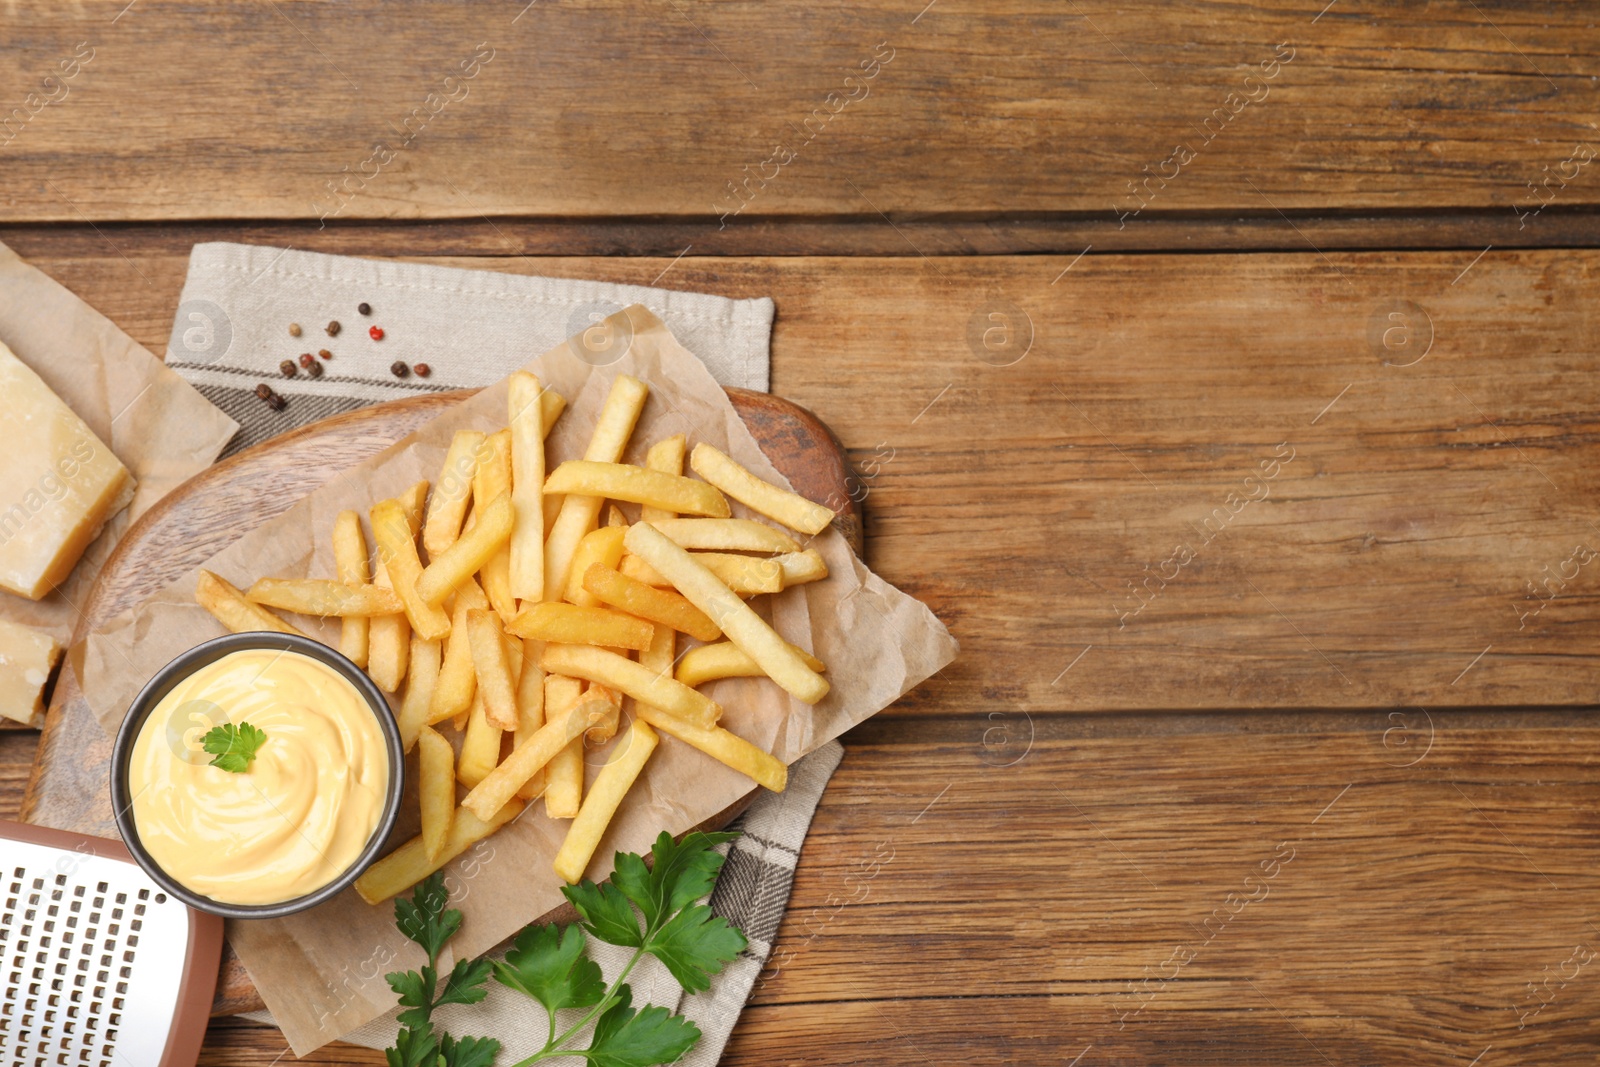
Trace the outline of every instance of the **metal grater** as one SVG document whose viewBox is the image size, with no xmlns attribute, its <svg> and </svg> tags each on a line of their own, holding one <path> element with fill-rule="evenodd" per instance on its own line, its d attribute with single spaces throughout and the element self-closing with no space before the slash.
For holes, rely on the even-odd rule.
<svg viewBox="0 0 1600 1067">
<path fill-rule="evenodd" d="M 165 893 L 138 868 L 122 843 L 16 823 L 0 823 L 0 998 L 0 1067 L 193 1067 L 203 1038 L 214 992 L 222 939 L 222 920 L 194 911 Z"/>
</svg>

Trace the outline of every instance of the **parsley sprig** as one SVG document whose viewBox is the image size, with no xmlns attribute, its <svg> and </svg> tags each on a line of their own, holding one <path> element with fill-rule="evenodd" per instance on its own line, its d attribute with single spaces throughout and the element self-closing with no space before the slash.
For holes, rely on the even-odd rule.
<svg viewBox="0 0 1600 1067">
<path fill-rule="evenodd" d="M 600 886 L 588 880 L 562 889 L 579 914 L 579 924 L 530 924 L 518 934 L 503 961 L 458 961 L 440 989 L 436 962 L 445 942 L 461 928 L 461 912 L 446 908 L 448 893 L 438 872 L 420 884 L 410 901 L 395 901 L 398 929 L 428 952 L 428 963 L 420 970 L 385 975 L 404 1007 L 395 1046 L 385 1051 L 389 1067 L 492 1067 L 502 1045 L 494 1038 L 454 1038 L 433 1028 L 431 1011 L 446 1003 L 474 1004 L 486 997 L 488 977 L 539 1002 L 548 1014 L 548 1034 L 543 1048 L 512 1066 L 525 1067 L 556 1057 L 583 1057 L 590 1067 L 648 1067 L 675 1062 L 697 1042 L 701 1032 L 692 1022 L 654 1005 L 635 1011 L 626 978 L 647 954 L 658 958 L 688 992 L 699 992 L 747 945 L 743 935 L 698 900 L 710 893 L 724 860 L 713 848 L 738 836 L 730 833 L 691 833 L 680 843 L 663 831 L 654 844 L 652 865 L 635 853 L 618 853 L 611 881 Z M 585 954 L 588 936 L 635 951 L 614 982 L 607 984 L 597 964 Z M 557 1013 L 564 1009 L 589 1009 L 572 1025 L 558 1033 Z M 572 1046 L 573 1038 L 592 1022 L 595 1026 L 587 1048 Z"/>
<path fill-rule="evenodd" d="M 267 738 L 266 733 L 246 722 L 241 722 L 236 726 L 229 724 L 215 726 L 201 738 L 204 751 L 213 755 L 210 765 L 232 773 L 245 773 Z"/>
</svg>

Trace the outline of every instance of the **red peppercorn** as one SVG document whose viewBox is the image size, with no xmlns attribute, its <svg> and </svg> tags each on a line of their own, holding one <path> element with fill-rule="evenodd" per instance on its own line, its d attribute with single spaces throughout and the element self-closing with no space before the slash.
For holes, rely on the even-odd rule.
<svg viewBox="0 0 1600 1067">
<path fill-rule="evenodd" d="M 314 357 L 309 353 L 303 353 L 298 358 L 299 365 L 303 368 L 308 368 L 312 366 L 314 362 Z"/>
<path fill-rule="evenodd" d="M 375 325 L 369 328 L 369 336 L 375 341 L 380 341 L 385 337 L 384 330 L 380 327 Z"/>
<path fill-rule="evenodd" d="M 431 368 L 429 364 L 422 362 L 418 362 L 413 367 L 414 372 L 420 377 L 427 378 L 431 373 Z"/>
<path fill-rule="evenodd" d="M 320 349 L 318 355 L 324 360 L 330 360 L 333 358 L 333 354 L 327 349 Z"/>
</svg>

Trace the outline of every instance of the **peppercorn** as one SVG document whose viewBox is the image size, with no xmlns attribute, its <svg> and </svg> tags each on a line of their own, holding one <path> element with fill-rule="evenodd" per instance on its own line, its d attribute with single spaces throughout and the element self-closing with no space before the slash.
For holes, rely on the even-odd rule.
<svg viewBox="0 0 1600 1067">
<path fill-rule="evenodd" d="M 308 368 L 314 365 L 314 357 L 309 353 L 302 353 L 298 359 L 299 365 L 304 368 Z"/>
<path fill-rule="evenodd" d="M 269 407 L 276 412 L 281 412 L 287 407 L 287 401 L 280 395 L 274 393 L 267 401 Z"/>
<path fill-rule="evenodd" d="M 328 336 L 337 336 L 341 329 L 341 325 L 336 319 L 328 323 L 325 329 Z"/>
<path fill-rule="evenodd" d="M 298 337 L 302 335 L 302 329 L 299 323 L 291 323 L 288 329 L 291 336 Z"/>
<path fill-rule="evenodd" d="M 255 389 L 255 393 L 261 400 L 266 400 L 275 394 L 271 387 L 265 383 L 259 383 Z"/>
<path fill-rule="evenodd" d="M 373 341 L 381 341 L 385 336 L 384 331 L 381 327 L 373 326 L 369 330 L 369 335 Z"/>
<path fill-rule="evenodd" d="M 297 370 L 293 361 L 287 360 L 283 360 L 280 364 L 280 371 L 285 378 L 292 378 L 296 376 Z"/>
<path fill-rule="evenodd" d="M 430 365 L 424 362 L 419 362 L 413 366 L 414 372 L 420 377 L 424 378 L 429 377 L 431 373 L 431 369 Z"/>
<path fill-rule="evenodd" d="M 361 302 L 358 306 L 358 312 L 363 316 L 368 316 L 371 312 L 371 308 L 369 304 L 365 302 Z"/>
<path fill-rule="evenodd" d="M 307 373 L 313 378 L 319 378 L 323 375 L 324 371 L 322 364 L 312 360 L 306 367 Z"/>
<path fill-rule="evenodd" d="M 333 357 L 332 352 L 326 349 L 320 349 L 318 355 L 324 360 L 331 360 Z"/>
<path fill-rule="evenodd" d="M 401 361 L 395 361 L 390 368 L 391 372 L 395 377 L 404 379 L 409 373 L 409 368 L 405 362 Z"/>
</svg>

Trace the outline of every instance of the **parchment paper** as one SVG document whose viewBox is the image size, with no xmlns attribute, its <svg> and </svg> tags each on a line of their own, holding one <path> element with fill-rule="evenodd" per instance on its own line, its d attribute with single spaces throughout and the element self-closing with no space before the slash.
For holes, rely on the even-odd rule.
<svg viewBox="0 0 1600 1067">
<path fill-rule="evenodd" d="M 0 618 L 48 632 L 65 647 L 70 643 L 85 596 L 108 556 L 132 521 L 179 484 L 210 465 L 237 429 L 236 424 L 119 328 L 76 296 L 0 243 L 0 337 L 111 449 L 137 480 L 137 490 L 129 506 L 112 518 L 62 586 L 38 602 L 0 591 Z"/>
<path fill-rule="evenodd" d="M 757 679 L 722 679 L 707 691 L 725 707 L 724 726 L 790 762 L 885 707 L 954 658 L 956 642 L 927 608 L 871 574 L 832 528 L 810 542 L 828 561 L 830 577 L 768 598 L 778 631 L 827 662 L 832 691 L 812 709 Z M 287 919 L 229 922 L 229 938 L 295 1053 L 303 1055 L 378 1016 L 396 1002 L 382 974 L 419 965 L 424 959 L 393 927 L 391 904 L 369 907 L 351 890 L 319 908 Z M 648 444 L 679 431 L 723 449 L 759 475 L 787 485 L 760 450 L 715 379 L 651 313 L 635 304 L 606 321 L 633 334 L 627 353 L 611 366 L 593 367 L 563 344 L 527 365 L 543 382 L 568 398 L 570 406 L 547 441 L 549 463 L 581 457 L 613 378 L 626 372 L 650 384 L 651 393 L 625 461 L 641 463 Z M 439 473 L 452 434 L 459 429 L 497 430 L 506 424 L 507 384 L 503 381 L 459 405 L 380 455 L 342 475 L 204 565 L 243 587 L 259 576 L 332 576 L 331 522 L 344 507 L 366 513 L 371 504 Z M 449 865 L 452 900 L 466 915 L 454 952 L 478 956 L 563 901 L 551 864 L 569 823 L 548 819 L 537 802 L 517 820 Z M 92 709 L 111 732 L 145 679 L 181 652 L 223 631 L 193 600 L 194 575 L 189 575 L 90 636 L 82 649 L 81 673 Z M 598 850 L 589 875 L 604 877 L 616 850 L 646 851 L 659 830 L 681 833 L 728 807 L 752 788 L 748 779 L 665 735 Z M 415 801 L 409 796 L 392 845 L 416 833 Z M 337 626 L 294 618 L 308 632 L 336 644 Z M 603 750 L 589 755 L 591 777 L 607 756 Z M 734 502 L 735 516 L 755 517 Z"/>
</svg>

